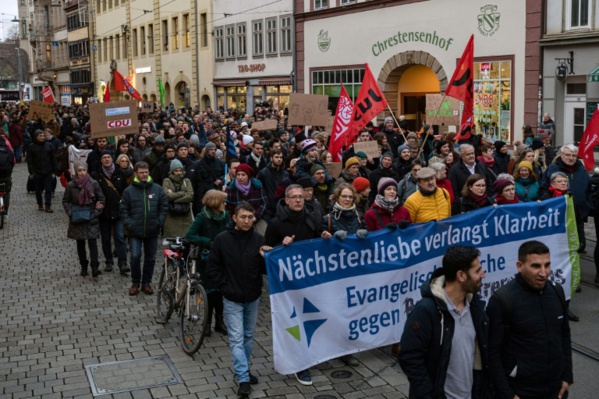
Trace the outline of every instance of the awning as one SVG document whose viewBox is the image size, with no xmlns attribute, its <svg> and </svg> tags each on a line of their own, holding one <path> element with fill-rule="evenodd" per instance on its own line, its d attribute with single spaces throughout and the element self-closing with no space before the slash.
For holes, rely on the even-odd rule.
<svg viewBox="0 0 599 399">
<path fill-rule="evenodd" d="M 246 86 L 246 80 L 214 80 L 212 83 L 213 86 L 228 87 L 239 87 Z"/>
<path fill-rule="evenodd" d="M 259 85 L 269 86 L 284 85 L 291 85 L 291 79 L 288 77 L 279 77 L 277 78 L 264 78 L 259 80 Z"/>
<path fill-rule="evenodd" d="M 587 75 L 588 77 L 588 82 L 599 82 L 599 65 L 598 67 L 594 69 L 591 73 Z"/>
</svg>

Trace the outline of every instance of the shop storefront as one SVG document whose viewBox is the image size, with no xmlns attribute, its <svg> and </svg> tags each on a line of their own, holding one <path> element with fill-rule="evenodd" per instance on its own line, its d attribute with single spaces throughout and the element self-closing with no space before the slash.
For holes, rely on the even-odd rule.
<svg viewBox="0 0 599 399">
<path fill-rule="evenodd" d="M 329 109 L 334 113 L 342 84 L 354 101 L 360 89 L 364 69 L 367 62 L 382 89 L 392 111 L 397 115 L 404 115 L 412 128 L 419 129 L 424 123 L 427 115 L 426 94 L 443 93 L 471 34 L 474 34 L 474 77 L 475 126 L 487 139 L 511 141 L 518 138 L 526 113 L 535 112 L 539 104 L 529 102 L 530 90 L 524 90 L 531 83 L 525 80 L 534 74 L 527 62 L 526 43 L 527 32 L 526 15 L 530 11 L 525 1 L 509 0 L 497 1 L 491 6 L 473 6 L 468 0 L 458 0 L 450 3 L 436 2 L 434 14 L 430 12 L 431 2 L 417 1 L 403 5 L 399 2 L 386 1 L 382 5 L 375 2 L 356 3 L 345 7 L 333 7 L 323 12 L 313 11 L 309 2 L 305 3 L 305 14 L 296 15 L 297 51 L 304 54 L 302 62 L 297 64 L 298 81 L 297 92 L 329 95 Z M 359 26 L 377 26 L 376 30 L 348 29 Z M 412 16 L 404 18 L 398 23 L 397 15 Z M 426 15 L 426 22 L 419 16 Z M 538 85 L 538 78 L 531 82 Z M 449 130 L 458 128 L 452 125 Z"/>
<path fill-rule="evenodd" d="M 292 90 L 290 78 L 264 78 L 262 79 L 240 80 L 214 80 L 212 83 L 215 89 L 216 104 L 218 108 L 227 109 L 234 109 L 244 113 L 253 113 L 256 106 L 266 106 L 282 112 L 287 106 L 289 102 L 289 94 Z"/>
</svg>

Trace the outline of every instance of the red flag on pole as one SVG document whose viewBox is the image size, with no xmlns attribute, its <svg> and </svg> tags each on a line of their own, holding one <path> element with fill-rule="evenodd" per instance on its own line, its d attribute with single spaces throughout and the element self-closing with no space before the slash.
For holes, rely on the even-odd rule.
<svg viewBox="0 0 599 399">
<path fill-rule="evenodd" d="M 104 95 L 103 100 L 103 102 L 110 102 L 110 92 L 109 88 L 110 84 L 110 81 L 108 81 L 106 86 Z"/>
<path fill-rule="evenodd" d="M 125 91 L 129 93 L 131 97 L 139 101 L 143 101 L 141 96 L 137 90 L 132 86 L 128 80 L 124 77 L 115 69 L 114 69 L 115 91 Z"/>
<path fill-rule="evenodd" d="M 51 87 L 47 86 L 47 87 L 43 89 L 41 93 L 43 97 L 43 102 L 49 103 L 53 103 L 55 102 L 55 98 L 52 91 Z"/>
<path fill-rule="evenodd" d="M 386 108 L 388 104 L 381 90 L 368 65 L 369 64 L 365 64 L 365 71 L 361 88 L 353 108 L 351 122 L 347 137 L 347 144 L 348 146 L 354 143 L 360 130 L 365 127 L 368 122 L 373 119 Z"/>
<path fill-rule="evenodd" d="M 464 104 L 461 122 L 460 130 L 456 136 L 455 140 L 464 140 L 469 139 L 474 126 L 473 115 L 473 78 L 474 68 L 473 64 L 474 44 L 474 37 L 472 34 L 462 55 L 446 90 L 445 95 L 455 98 L 463 102 Z"/>
<path fill-rule="evenodd" d="M 342 86 L 340 95 L 337 106 L 329 144 L 329 152 L 332 154 L 333 162 L 342 162 L 342 151 L 346 141 L 346 134 L 349 130 L 354 105 L 351 99 L 348 95 L 343 85 Z"/>
<path fill-rule="evenodd" d="M 595 167 L 594 149 L 599 143 L 599 108 L 595 108 L 592 116 L 584 132 L 579 145 L 579 155 L 582 159 L 588 172 L 590 171 Z"/>
</svg>

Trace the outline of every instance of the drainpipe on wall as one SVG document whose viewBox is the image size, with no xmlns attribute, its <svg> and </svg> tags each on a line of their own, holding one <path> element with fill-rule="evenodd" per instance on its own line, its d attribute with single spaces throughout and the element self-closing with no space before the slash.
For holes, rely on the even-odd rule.
<svg viewBox="0 0 599 399">
<path fill-rule="evenodd" d="M 296 24 L 295 20 L 296 6 L 296 0 L 292 0 L 292 11 L 293 9 L 292 18 L 292 37 L 291 39 L 293 47 L 292 52 L 292 67 L 291 74 L 292 92 L 297 92 L 297 86 L 296 79 L 297 81 L 296 72 Z"/>
</svg>

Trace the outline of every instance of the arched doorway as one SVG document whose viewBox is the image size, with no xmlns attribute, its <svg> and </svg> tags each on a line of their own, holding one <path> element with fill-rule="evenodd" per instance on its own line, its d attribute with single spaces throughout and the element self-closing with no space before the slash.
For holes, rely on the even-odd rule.
<svg viewBox="0 0 599 399">
<path fill-rule="evenodd" d="M 158 99 L 157 98 L 155 94 L 151 94 L 150 97 L 150 101 L 154 102 Z"/>
<path fill-rule="evenodd" d="M 203 95 L 201 99 L 202 109 L 200 110 L 205 111 L 209 108 L 211 107 L 211 103 L 210 98 L 208 95 Z"/>
<path fill-rule="evenodd" d="M 168 106 L 171 102 L 171 94 L 170 85 L 167 81 L 164 85 L 165 95 L 165 106 Z"/>
<path fill-rule="evenodd" d="M 448 82 L 447 76 L 439 61 L 429 53 L 420 51 L 408 51 L 396 55 L 387 60 L 378 76 L 378 82 L 392 110 L 398 115 L 405 115 L 409 126 L 409 130 L 415 130 L 420 128 L 425 115 L 425 94 L 430 93 L 439 93 L 446 89 Z"/>
<path fill-rule="evenodd" d="M 189 93 L 189 89 L 187 83 L 184 81 L 179 81 L 175 87 L 176 96 L 175 97 L 175 104 L 176 108 L 184 107 L 188 107 L 189 99 L 188 101 Z"/>
</svg>

